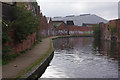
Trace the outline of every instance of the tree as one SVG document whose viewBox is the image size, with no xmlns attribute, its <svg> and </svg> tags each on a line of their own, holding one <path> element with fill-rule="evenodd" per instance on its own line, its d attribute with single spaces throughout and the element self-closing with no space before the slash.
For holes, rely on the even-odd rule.
<svg viewBox="0 0 120 80">
<path fill-rule="evenodd" d="M 100 34 L 100 27 L 98 25 L 94 25 L 93 30 L 94 31 L 93 34 L 94 38 L 98 40 L 100 40 L 101 35 Z"/>
<path fill-rule="evenodd" d="M 26 39 L 26 38 L 28 35 L 34 33 L 32 32 L 37 32 L 38 28 L 38 21 L 39 21 L 37 16 L 35 16 L 33 12 L 31 10 L 27 10 L 23 7 L 15 7 L 14 14 L 16 19 L 12 22 L 12 26 L 14 27 L 15 35 L 15 41 L 20 42 L 21 42 Z"/>
</svg>

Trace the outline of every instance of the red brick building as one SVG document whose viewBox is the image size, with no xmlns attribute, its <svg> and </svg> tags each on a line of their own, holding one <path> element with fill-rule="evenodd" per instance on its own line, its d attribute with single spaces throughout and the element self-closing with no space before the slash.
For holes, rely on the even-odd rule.
<svg viewBox="0 0 120 80">
<path fill-rule="evenodd" d="M 13 40 L 8 42 L 2 45 L 4 46 L 1 48 L 5 49 L 5 46 L 7 46 L 11 48 L 12 50 L 13 51 L 9 53 L 18 53 L 25 50 L 29 48 L 31 48 L 31 47 L 35 42 L 35 41 L 39 40 L 37 38 L 37 32 L 32 33 L 34 34 L 30 34 L 25 38 L 27 39 L 21 42 L 23 43 L 16 42 Z M 25 3 L 23 2 L 18 3 L 20 2 L 16 3 L 13 5 L 12 6 L 16 6 L 19 7 L 23 5 L 25 6 L 25 10 L 32 10 L 32 11 L 35 16 L 39 14 L 40 16 L 41 14 L 40 15 L 40 10 L 39 7 L 40 9 L 39 5 L 37 9 L 34 5 L 33 7 L 33 3 L 31 2 L 26 3 L 28 2 Z M 15 35 L 15 31 L 13 30 L 9 30 L 8 32 L 8 36 L 12 39 L 14 39 Z M 46 20 L 44 16 L 42 16 L 42 20 L 41 23 L 43 20 L 43 25 L 44 25 L 46 29 L 47 26 L 47 21 L 45 25 L 44 23 Z M 10 20 L 12 18 L 9 18 L 9 16 L 10 15 L 6 16 L 6 11 L 3 11 L 4 12 L 6 17 L 5 16 L 5 21 L 8 21 L 6 19 Z M 11 4 L 4 4 L 3 10 L 7 10 L 5 9 L 4 8 L 5 8 L 6 8 L 7 5 L 7 9 L 9 6 L 10 8 Z M 8 10 L 8 14 L 10 11 L 11 10 Z M 39 28 L 40 30 L 40 27 Z"/>
<path fill-rule="evenodd" d="M 81 26 L 77 26 L 73 25 L 74 26 L 68 26 L 69 28 L 69 34 L 72 35 L 79 35 L 84 34 L 82 35 L 87 34 L 93 35 L 91 34 L 93 34 L 93 30 L 92 27 Z"/>
<path fill-rule="evenodd" d="M 48 36 L 54 36 L 55 34 L 55 29 L 52 22 L 51 17 L 47 17 L 48 30 Z"/>
<path fill-rule="evenodd" d="M 72 25 L 68 25 L 66 24 L 62 21 L 53 21 L 54 26 L 56 29 L 57 35 L 79 35 L 83 34 L 81 35 L 87 34 L 92 35 L 93 34 L 93 30 L 92 27 L 80 26 Z"/>
<path fill-rule="evenodd" d="M 48 35 L 48 27 L 47 20 L 46 16 L 42 16 L 44 15 L 40 12 L 40 6 L 38 6 L 38 13 L 40 21 L 39 20 L 39 25 L 38 30 L 39 28 L 38 35 L 40 35 L 42 37 L 47 37 Z"/>
<path fill-rule="evenodd" d="M 115 19 L 117 20 L 110 20 L 108 23 L 104 24 L 106 23 L 101 23 L 99 24 L 101 32 L 101 39 L 105 40 L 103 39 L 108 40 L 113 40 L 120 41 L 120 19 Z"/>
</svg>

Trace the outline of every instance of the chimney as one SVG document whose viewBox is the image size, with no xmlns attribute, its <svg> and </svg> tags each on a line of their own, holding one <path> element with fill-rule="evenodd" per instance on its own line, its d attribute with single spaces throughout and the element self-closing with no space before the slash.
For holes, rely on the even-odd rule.
<svg viewBox="0 0 120 80">
<path fill-rule="evenodd" d="M 40 6 L 38 6 L 38 14 L 40 14 Z"/>
</svg>

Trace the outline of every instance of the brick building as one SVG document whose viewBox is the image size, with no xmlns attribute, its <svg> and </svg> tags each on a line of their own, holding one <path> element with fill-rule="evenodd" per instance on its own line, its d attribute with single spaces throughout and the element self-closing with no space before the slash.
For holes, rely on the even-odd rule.
<svg viewBox="0 0 120 80">
<path fill-rule="evenodd" d="M 79 35 L 83 34 L 81 35 L 88 34 L 92 35 L 93 33 L 93 31 L 92 27 L 80 26 L 74 25 L 70 25 L 66 24 L 62 21 L 53 21 L 54 25 L 56 28 L 57 34 L 60 35 Z"/>
<path fill-rule="evenodd" d="M 69 28 L 69 34 L 72 35 L 80 35 L 83 34 L 81 35 L 87 34 L 92 35 L 93 34 L 93 30 L 92 27 L 80 26 L 68 26 Z"/>
<path fill-rule="evenodd" d="M 39 25 L 40 23 L 39 28 L 39 33 L 41 36 L 42 37 L 47 37 L 48 35 L 48 26 L 46 17 L 41 14 L 43 13 L 40 13 L 40 18 Z"/>
<path fill-rule="evenodd" d="M 104 24 L 106 23 L 101 23 L 99 24 L 101 32 L 101 39 L 106 40 L 111 40 L 120 41 L 120 19 L 115 19 L 117 20 L 110 20 L 108 23 Z"/>
<path fill-rule="evenodd" d="M 55 29 L 52 22 L 51 17 L 47 17 L 48 30 L 48 36 L 54 36 L 55 34 Z"/>
<path fill-rule="evenodd" d="M 66 24 L 62 21 L 52 21 L 55 31 L 54 30 L 55 35 L 67 35 L 67 31 Z"/>
<path fill-rule="evenodd" d="M 19 7 L 24 6 L 24 9 L 27 10 L 31 10 L 35 16 L 38 15 L 38 11 L 39 11 L 37 7 L 35 6 L 38 6 L 37 3 L 33 4 L 32 2 L 13 2 L 9 3 L 2 3 L 2 17 L 4 21 L 9 22 L 13 21 L 14 19 L 14 14 L 13 16 L 14 11 L 14 7 Z M 8 42 L 4 44 L 3 44 L 2 48 L 4 49 L 5 48 L 6 50 L 5 46 L 7 46 L 11 48 L 12 48 L 12 52 L 10 53 L 18 53 L 25 50 L 29 48 L 31 48 L 31 47 L 35 42 L 36 40 L 37 42 L 37 34 L 35 31 L 33 34 L 29 34 L 26 38 L 27 39 L 22 42 L 23 43 L 16 42 L 13 40 Z M 9 30 L 8 32 L 8 36 L 12 39 L 14 39 L 15 35 L 15 33 L 14 28 L 13 30 Z"/>
</svg>

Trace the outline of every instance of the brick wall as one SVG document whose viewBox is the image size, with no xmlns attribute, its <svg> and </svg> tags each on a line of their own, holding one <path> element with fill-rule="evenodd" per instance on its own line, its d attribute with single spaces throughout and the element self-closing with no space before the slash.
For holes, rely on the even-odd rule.
<svg viewBox="0 0 120 80">
<path fill-rule="evenodd" d="M 25 40 L 21 43 L 15 42 L 13 41 L 6 43 L 6 47 L 8 45 L 13 49 L 12 53 L 18 53 L 27 49 L 31 48 L 32 46 L 35 42 L 36 41 L 37 41 L 36 35 L 37 36 L 36 32 L 32 34 L 27 36 L 26 40 Z M 14 35 L 14 31 L 10 31 L 9 34 L 10 32 L 9 36 L 12 37 L 16 37 Z"/>
<path fill-rule="evenodd" d="M 35 43 L 33 42 L 37 41 L 38 34 L 39 36 L 40 34 L 39 38 L 40 36 L 44 37 L 48 36 L 48 26 L 47 21 L 45 15 L 44 17 L 40 11 L 40 7 L 39 5 L 37 9 L 33 9 L 36 8 L 30 3 L 26 3 L 28 4 L 27 9 L 27 10 L 31 10 L 29 9 L 33 10 L 33 13 L 36 14 L 37 13 L 38 14 L 40 19 L 38 29 L 39 29 L 38 33 L 34 32 L 33 34 L 27 36 L 27 39 L 25 40 L 21 43 L 17 43 L 14 41 L 12 41 L 8 42 L 4 45 L 9 46 L 13 49 L 13 52 L 11 53 L 18 53 L 25 50 L 29 48 L 31 48 L 31 46 Z M 4 17 L 3 15 L 4 20 L 11 20 L 15 17 L 11 14 L 13 14 L 12 10 L 11 10 L 13 6 L 11 5 L 10 5 L 3 3 L 3 10 L 4 8 L 3 13 Z M 13 31 L 9 31 L 9 35 L 13 40 L 15 36 L 14 34 L 16 33 Z M 24 5 L 23 3 L 19 3 L 19 2 L 16 4 L 17 6 Z M 48 24 L 51 26 L 52 24 L 53 23 Z M 9 9 L 6 9 L 7 8 Z"/>
<path fill-rule="evenodd" d="M 59 28 L 59 34 L 61 35 L 65 35 L 69 33 L 70 35 L 74 35 L 87 34 L 93 34 L 93 30 L 92 27 L 80 26 L 72 25 L 74 26 L 66 26 L 65 24 L 61 24 Z"/>
<path fill-rule="evenodd" d="M 55 35 L 54 30 L 55 30 L 53 26 L 53 24 L 51 18 L 49 18 L 48 27 L 48 36 L 54 36 Z"/>
<path fill-rule="evenodd" d="M 40 23 L 39 30 L 39 34 L 42 36 L 40 37 L 44 37 L 48 36 L 48 26 L 46 17 L 41 14 L 43 13 L 41 13 L 39 14 L 40 18 L 39 25 Z"/>
<path fill-rule="evenodd" d="M 103 29 L 105 29 L 105 25 L 102 21 L 99 25 L 101 32 L 100 31 L 101 35 L 101 39 L 104 40 L 105 36 L 104 38 L 105 34 L 105 30 Z"/>
<path fill-rule="evenodd" d="M 68 28 L 67 27 L 63 21 L 58 28 L 58 35 L 67 35 Z"/>
</svg>

